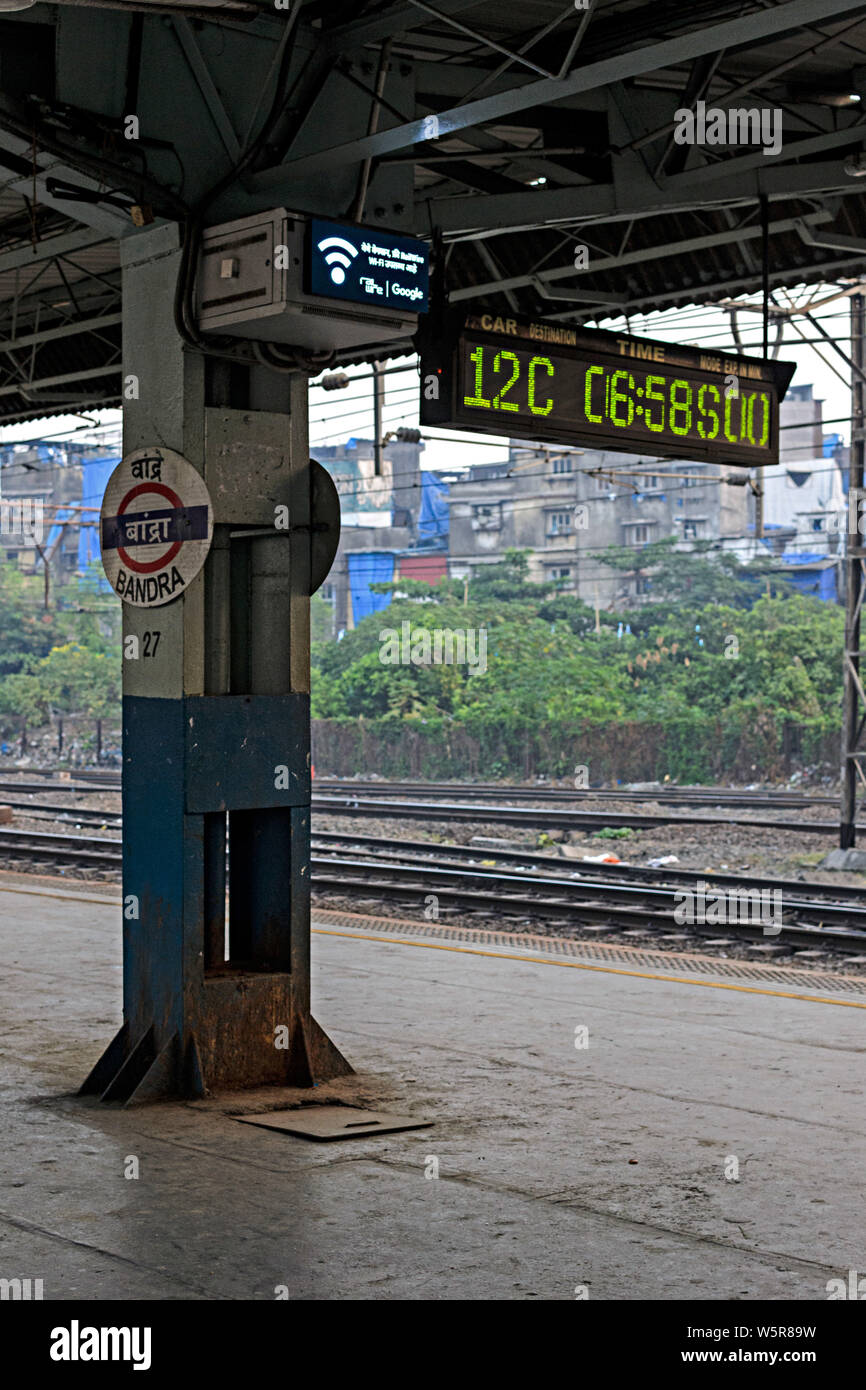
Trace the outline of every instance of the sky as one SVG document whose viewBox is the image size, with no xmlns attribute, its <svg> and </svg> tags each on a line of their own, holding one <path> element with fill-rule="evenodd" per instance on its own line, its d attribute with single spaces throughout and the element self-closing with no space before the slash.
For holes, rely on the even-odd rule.
<svg viewBox="0 0 866 1390">
<path fill-rule="evenodd" d="M 810 324 L 799 319 L 800 332 L 812 342 L 806 343 L 792 325 L 786 324 L 778 357 L 796 363 L 795 385 L 812 383 L 815 396 L 824 401 L 824 419 L 829 422 L 844 416 L 840 423 L 828 423 L 827 429 L 849 439 L 850 370 Z M 310 440 L 313 453 L 316 445 L 338 444 L 351 437 L 373 437 L 372 388 L 368 366 L 346 369 L 351 384 L 343 390 L 327 392 L 313 384 L 310 393 Z M 727 313 L 721 309 L 688 307 L 681 309 L 599 322 L 598 327 L 718 350 L 735 350 Z M 434 430 L 425 430 L 424 466 L 432 470 L 468 467 L 472 463 L 501 460 L 507 456 L 507 441 L 492 437 Z M 120 410 L 89 411 L 86 417 L 67 416 L 0 427 L 0 442 L 53 438 L 95 441 L 105 430 L 93 431 L 92 421 L 115 433 L 120 422 Z M 419 379 L 411 358 L 391 361 L 389 367 L 406 367 L 385 376 L 384 430 L 396 430 L 399 426 L 417 427 Z M 844 352 L 849 353 L 849 300 L 841 299 L 813 311 L 824 330 L 836 340 Z M 747 351 L 761 355 L 762 315 L 744 311 L 738 315 L 740 332 Z M 812 287 L 794 295 L 795 301 L 820 300 L 836 291 L 831 287 Z M 759 304 L 758 296 L 745 297 L 742 303 Z M 776 291 L 778 303 L 785 305 L 784 293 Z"/>
</svg>

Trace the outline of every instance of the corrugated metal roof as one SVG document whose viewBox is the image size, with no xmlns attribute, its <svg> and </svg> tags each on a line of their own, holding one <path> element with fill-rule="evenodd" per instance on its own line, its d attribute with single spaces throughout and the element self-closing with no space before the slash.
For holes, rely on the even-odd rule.
<svg viewBox="0 0 866 1390">
<path fill-rule="evenodd" d="M 407 0 L 295 0 L 302 53 L 313 63 L 321 46 L 344 66 L 352 61 L 355 79 L 370 84 L 386 39 L 394 65 L 407 60 L 414 75 L 414 107 L 381 111 L 379 132 L 432 113 L 457 112 L 438 139 L 411 139 L 376 158 L 411 164 L 416 198 L 414 231 L 442 233 L 447 291 L 483 308 L 578 321 L 705 302 L 761 290 L 760 192 L 769 194 L 770 284 L 795 285 L 860 276 L 866 263 L 866 205 L 859 181 L 839 171 L 866 147 L 866 122 L 850 95 L 866 97 L 866 3 L 824 0 L 824 6 L 745 0 L 597 0 L 589 14 L 558 0 L 411 3 Z M 66 328 L 71 317 L 112 314 L 119 305 L 118 243 L 104 240 L 31 265 L 25 253 L 35 241 L 39 252 L 82 224 L 25 196 L 20 171 L 0 188 L 0 340 L 28 344 L 0 357 L 0 420 L 48 414 L 52 392 L 95 404 L 119 399 L 119 324 L 45 343 L 26 342 L 46 329 Z M 712 105 L 752 104 L 784 113 L 785 146 L 778 157 L 728 146 L 698 150 L 673 144 L 669 117 L 659 126 L 656 112 L 694 103 L 698 95 Z M 147 13 L 225 13 L 234 7 L 207 0 L 187 4 L 129 2 L 116 7 Z M 240 6 L 258 15 L 256 34 L 276 36 L 287 15 L 261 0 Z M 304 130 L 305 111 L 291 107 L 297 144 L 304 149 L 322 142 L 323 129 Z M 796 220 L 809 220 L 813 233 L 855 238 L 847 248 L 808 244 Z M 461 108 L 495 97 L 497 113 L 463 125 Z M 708 51 L 702 37 L 727 23 L 724 51 Z M 576 274 L 572 260 L 576 243 L 589 247 L 589 266 Z M 16 374 L 55 385 L 13 391 Z M 326 145 L 350 138 L 336 123 L 324 132 Z M 292 159 L 292 145 L 262 158 Z M 546 83 L 544 99 L 531 97 L 538 83 Z M 749 36 L 755 23 L 764 26 L 758 41 Z"/>
</svg>

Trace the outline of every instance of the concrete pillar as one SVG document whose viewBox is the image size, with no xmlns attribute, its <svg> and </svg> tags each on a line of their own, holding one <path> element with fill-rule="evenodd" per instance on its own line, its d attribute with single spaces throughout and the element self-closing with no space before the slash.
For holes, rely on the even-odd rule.
<svg viewBox="0 0 866 1390">
<path fill-rule="evenodd" d="M 123 247 L 124 343 L 124 454 L 146 445 L 176 450 L 204 476 L 214 510 L 214 538 L 206 564 L 179 599 L 151 610 L 124 605 L 124 637 L 139 637 L 139 658 L 123 660 L 124 1025 L 81 1089 L 126 1103 L 264 1084 L 307 1084 L 352 1070 L 310 1015 L 309 954 L 310 757 L 309 752 L 309 597 L 311 589 L 311 475 L 308 450 L 306 378 L 204 356 L 184 345 L 173 325 L 172 306 L 179 259 L 178 230 L 172 225 L 141 234 Z M 279 529 L 277 509 L 287 507 L 290 527 Z"/>
</svg>

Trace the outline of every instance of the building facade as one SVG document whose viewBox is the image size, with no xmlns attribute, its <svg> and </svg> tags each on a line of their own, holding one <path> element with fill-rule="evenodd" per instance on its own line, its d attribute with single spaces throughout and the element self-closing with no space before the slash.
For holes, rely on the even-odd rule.
<svg viewBox="0 0 866 1390">
<path fill-rule="evenodd" d="M 450 490 L 450 574 L 459 578 L 499 559 L 511 547 L 530 551 L 530 578 L 538 582 L 557 581 L 562 590 L 600 608 L 631 607 L 649 592 L 649 578 L 637 563 L 634 572 L 623 572 L 598 558 L 609 547 L 626 547 L 638 556 L 647 543 L 672 536 L 686 548 L 698 540 L 720 541 L 725 537 L 745 534 L 754 517 L 754 497 L 742 478 L 720 479 L 713 464 L 666 462 L 644 463 L 639 457 L 607 451 L 542 452 L 516 446 L 506 463 L 474 465 Z"/>
</svg>

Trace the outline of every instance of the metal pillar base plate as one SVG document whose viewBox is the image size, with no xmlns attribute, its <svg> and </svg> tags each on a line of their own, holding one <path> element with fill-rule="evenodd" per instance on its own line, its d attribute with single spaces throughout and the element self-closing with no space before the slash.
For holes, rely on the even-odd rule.
<svg viewBox="0 0 866 1390">
<path fill-rule="evenodd" d="M 338 1105 L 318 1105 L 296 1109 L 246 1116 L 231 1117 L 242 1123 L 274 1130 L 319 1142 L 327 1142 L 430 1127 L 433 1122 L 408 1116 L 391 1114 Z"/>
</svg>

